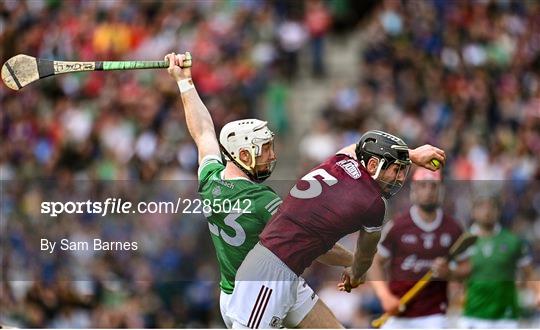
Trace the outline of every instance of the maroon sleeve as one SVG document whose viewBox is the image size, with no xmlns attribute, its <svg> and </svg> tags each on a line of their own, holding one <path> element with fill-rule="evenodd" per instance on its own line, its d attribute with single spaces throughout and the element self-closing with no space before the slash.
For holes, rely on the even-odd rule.
<svg viewBox="0 0 540 330">
<path fill-rule="evenodd" d="M 385 211 L 385 204 L 381 197 L 377 197 L 366 212 L 366 213 L 362 215 L 362 230 L 363 230 L 369 233 L 372 232 L 381 231 L 383 226 L 384 217 Z"/>
</svg>

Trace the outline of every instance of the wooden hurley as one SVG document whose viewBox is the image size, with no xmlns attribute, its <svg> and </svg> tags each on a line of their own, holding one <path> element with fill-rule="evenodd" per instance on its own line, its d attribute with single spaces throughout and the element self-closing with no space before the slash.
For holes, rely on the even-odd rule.
<svg viewBox="0 0 540 330">
<path fill-rule="evenodd" d="M 40 79 L 55 75 L 74 72 L 95 71 L 123 70 L 167 68 L 169 65 L 168 61 L 99 61 L 89 62 L 67 61 L 59 61 L 42 59 L 23 54 L 19 54 L 6 61 L 2 67 L 1 72 L 1 77 L 6 86 L 14 90 L 19 90 L 31 83 Z M 185 52 L 186 58 L 182 67 L 191 67 L 192 63 L 192 58 L 190 52 Z"/>
</svg>

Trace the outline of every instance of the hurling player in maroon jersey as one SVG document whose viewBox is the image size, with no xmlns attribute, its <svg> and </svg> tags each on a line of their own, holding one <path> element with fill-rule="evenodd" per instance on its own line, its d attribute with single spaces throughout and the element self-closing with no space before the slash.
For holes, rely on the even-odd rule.
<svg viewBox="0 0 540 330">
<path fill-rule="evenodd" d="M 410 151 L 402 139 L 381 131 L 369 131 L 362 136 L 358 144 L 344 148 L 308 173 L 298 181 L 273 217 L 260 235 L 260 241 L 249 253 L 236 274 L 235 288 L 229 303 L 227 316 L 233 320 L 233 328 L 277 328 L 281 327 L 318 328 L 338 328 L 342 326 L 324 303 L 314 294 L 307 299 L 299 294 L 299 287 L 307 286 L 300 274 L 315 260 L 322 261 L 335 243 L 347 234 L 360 231 L 352 268 L 346 269 L 342 289 L 349 290 L 363 283 L 365 274 L 370 266 L 377 248 L 385 212 L 385 200 L 397 193 L 402 186 L 411 163 L 435 170 L 430 160 L 435 159 L 444 164 L 446 154 L 441 150 L 428 144 Z M 291 318 L 291 315 L 303 315 L 301 319 Z"/>
<path fill-rule="evenodd" d="M 384 324 L 383 328 L 446 328 L 447 290 L 447 281 L 442 279 L 461 279 L 465 277 L 469 268 L 468 256 L 466 252 L 456 258 L 459 266 L 450 272 L 447 261 L 443 258 L 449 253 L 449 249 L 461 234 L 463 230 L 457 221 L 444 213 L 440 207 L 443 191 L 440 171 L 433 172 L 420 168 L 413 174 L 411 186 L 411 196 L 412 207 L 406 212 L 387 224 L 384 237 L 380 243 L 368 276 L 385 311 L 392 314 L 398 314 L 399 300 L 428 270 L 432 269 L 438 278 L 429 283 L 406 307 L 398 316 L 392 317 Z M 385 276 L 384 267 L 388 265 L 389 277 Z"/>
</svg>

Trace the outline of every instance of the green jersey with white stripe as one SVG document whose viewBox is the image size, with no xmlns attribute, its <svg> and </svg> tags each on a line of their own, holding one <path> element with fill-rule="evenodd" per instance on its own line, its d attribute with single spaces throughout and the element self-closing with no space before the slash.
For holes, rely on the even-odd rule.
<svg viewBox="0 0 540 330">
<path fill-rule="evenodd" d="M 509 319 L 517 319 L 519 315 L 519 308 L 517 291 L 515 283 L 519 267 L 529 264 L 532 260 L 528 247 L 524 240 L 507 230 L 496 227 L 494 236 L 480 237 L 473 247 L 473 253 L 470 259 L 472 267 L 472 272 L 466 283 L 466 301 L 464 311 L 464 315 L 468 317 L 492 320 Z"/>
<path fill-rule="evenodd" d="M 218 156 L 206 156 L 201 163 L 198 171 L 199 187 L 199 192 L 203 200 L 203 204 L 210 205 L 204 211 L 207 218 L 211 236 L 216 252 L 221 274 L 220 287 L 223 292 L 231 294 L 233 290 L 236 272 L 247 254 L 259 240 L 259 236 L 268 221 L 277 210 L 282 201 L 270 187 L 256 183 L 244 178 L 239 178 L 231 180 L 223 180 L 223 172 L 225 167 Z"/>
</svg>

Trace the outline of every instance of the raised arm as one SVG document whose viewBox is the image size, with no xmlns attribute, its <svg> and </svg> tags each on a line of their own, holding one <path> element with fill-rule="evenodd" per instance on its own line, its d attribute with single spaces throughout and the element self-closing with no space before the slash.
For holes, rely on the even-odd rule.
<svg viewBox="0 0 540 330">
<path fill-rule="evenodd" d="M 220 150 L 212 119 L 208 110 L 202 101 L 196 90 L 193 82 L 191 78 L 191 68 L 183 68 L 184 61 L 190 61 L 192 56 L 188 53 L 184 54 L 180 54 L 170 53 L 164 58 L 169 61 L 168 73 L 177 83 L 181 93 L 181 97 L 184 108 L 187 126 L 190 134 L 197 146 L 199 163 L 201 163 L 202 159 L 209 155 L 220 155 Z"/>
<path fill-rule="evenodd" d="M 444 166 L 446 159 L 446 155 L 444 151 L 429 144 L 426 144 L 414 149 L 409 149 L 409 157 L 413 163 L 417 165 L 428 169 L 434 171 L 440 169 L 432 163 L 432 160 L 435 159 L 440 162 L 441 166 Z"/>
<path fill-rule="evenodd" d="M 417 165 L 428 169 L 434 171 L 440 169 L 431 162 L 435 159 L 440 162 L 441 166 L 444 166 L 446 159 L 446 155 L 443 150 L 428 144 L 426 144 L 414 149 L 409 149 L 409 156 L 412 162 Z M 339 150 L 337 153 L 340 153 L 352 155 L 355 157 L 355 150 L 356 146 L 354 143 Z"/>
</svg>

